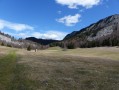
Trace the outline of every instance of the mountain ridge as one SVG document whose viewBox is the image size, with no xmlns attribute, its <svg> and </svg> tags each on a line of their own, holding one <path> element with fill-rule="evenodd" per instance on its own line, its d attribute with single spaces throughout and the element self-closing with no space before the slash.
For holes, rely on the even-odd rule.
<svg viewBox="0 0 119 90">
<path fill-rule="evenodd" d="M 109 46 L 119 46 L 119 14 L 115 14 L 100 20 L 99 21 L 88 26 L 78 31 L 74 31 L 71 33 L 67 35 L 66 36 L 63 40 L 60 41 L 56 40 L 40 39 L 38 39 L 34 37 L 28 37 L 25 39 L 21 39 L 17 40 L 13 37 L 7 34 L 1 33 L 0 31 L 0 42 L 2 42 L 6 44 L 7 46 L 7 44 L 12 46 L 15 47 L 25 48 L 29 46 L 30 45 L 35 48 L 45 47 L 45 46 L 48 47 L 48 45 L 51 46 L 57 46 L 73 48 L 80 47 L 92 47 Z M 41 46 L 42 44 L 43 46 Z"/>
<path fill-rule="evenodd" d="M 67 35 L 66 36 L 60 44 L 64 44 L 60 46 L 62 46 L 69 47 L 67 46 L 72 46 L 72 48 L 77 47 L 93 47 L 108 46 L 118 46 L 119 44 L 119 14 L 114 14 L 116 15 L 112 15 L 100 20 L 99 21 L 88 26 L 78 31 L 74 31 L 71 33 Z"/>
<path fill-rule="evenodd" d="M 5 46 L 17 48 L 26 48 L 30 46 L 32 50 L 33 49 L 36 49 L 34 48 L 41 49 L 42 45 L 39 44 L 35 42 L 28 40 L 23 39 L 19 38 L 21 39 L 16 39 L 12 36 L 11 36 L 8 34 L 6 34 L 0 31 L 0 44 L 3 46 Z"/>
<path fill-rule="evenodd" d="M 81 29 L 82 30 L 77 31 L 73 31 L 73 32 L 65 36 L 66 37 L 62 40 L 65 40 L 69 38 L 69 36 L 73 36 L 72 33 L 76 32 L 75 33 L 75 35 L 80 33 L 87 29 L 88 28 L 89 28 L 95 25 L 95 24 L 99 24 L 104 21 L 108 21 L 108 19 L 112 19 L 114 16 L 115 20 L 117 17 L 119 22 L 119 14 L 115 14 L 110 16 L 109 16 L 98 21 L 96 22 L 98 23 L 94 23 L 86 27 Z M 71 38 L 72 37 L 70 37 L 70 38 Z"/>
<path fill-rule="evenodd" d="M 47 45 L 55 42 L 59 42 L 59 40 L 46 39 L 42 39 L 38 38 L 40 39 L 33 37 L 28 37 L 24 40 L 29 40 L 40 44 L 43 45 Z"/>
</svg>

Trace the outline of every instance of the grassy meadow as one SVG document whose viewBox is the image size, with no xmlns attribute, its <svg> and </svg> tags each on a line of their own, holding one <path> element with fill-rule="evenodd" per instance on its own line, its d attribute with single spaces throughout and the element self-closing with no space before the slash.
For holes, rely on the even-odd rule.
<svg viewBox="0 0 119 90">
<path fill-rule="evenodd" d="M 37 52 L 33 51 L 29 51 L 22 49 L 17 49 L 13 48 L 3 47 L 0 46 L 0 90 L 119 90 L 119 48 L 115 47 L 109 47 L 89 48 L 81 49 L 81 48 L 69 50 L 64 51 L 64 50 L 58 47 L 48 48 L 50 49 L 44 50 L 40 50 Z"/>
</svg>

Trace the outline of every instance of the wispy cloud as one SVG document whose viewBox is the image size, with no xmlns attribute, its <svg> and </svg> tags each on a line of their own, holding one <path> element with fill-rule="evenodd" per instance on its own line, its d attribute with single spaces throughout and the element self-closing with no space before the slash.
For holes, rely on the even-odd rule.
<svg viewBox="0 0 119 90">
<path fill-rule="evenodd" d="M 70 15 L 62 17 L 64 18 L 56 19 L 57 23 L 58 22 L 65 24 L 67 26 L 73 26 L 81 20 L 78 20 L 82 17 L 81 16 L 80 14 L 75 14 L 74 16 Z"/>
<path fill-rule="evenodd" d="M 17 38 L 20 38 L 33 37 L 45 39 L 49 39 L 62 40 L 67 34 L 68 33 L 58 31 L 50 30 L 42 33 L 37 31 L 35 31 L 34 27 L 30 26 L 31 25 L 23 24 L 15 23 L 0 19 L 0 30 L 4 30 L 4 33 L 11 35 Z M 13 31 L 10 31 L 11 30 L 15 30 Z M 14 31 L 16 31 L 18 32 L 15 32 Z M 13 32 L 14 32 L 13 34 L 12 32 Z M 5 29 L 6 28 L 8 29 Z"/>
<path fill-rule="evenodd" d="M 12 30 L 19 31 L 30 30 L 34 30 L 34 27 L 31 26 L 26 24 L 15 23 L 8 21 L 0 19 L 0 30 L 4 30 L 2 29 L 7 28 Z"/>
<path fill-rule="evenodd" d="M 35 32 L 31 35 L 38 38 L 46 39 L 50 39 L 61 40 L 68 34 L 64 32 L 54 31 L 48 31 L 44 33 Z"/>
<path fill-rule="evenodd" d="M 98 4 L 102 1 L 100 0 L 55 0 L 58 4 L 65 5 L 69 6 L 67 7 L 73 9 L 77 9 L 79 5 L 80 6 L 87 8 L 85 9 L 91 8 L 96 5 L 100 5 Z"/>
<path fill-rule="evenodd" d="M 68 34 L 66 32 L 54 31 L 47 31 L 43 33 L 39 32 L 35 32 L 31 31 L 32 32 L 26 32 L 14 33 L 10 33 L 8 32 L 6 33 L 14 36 L 18 38 L 24 38 L 29 37 L 33 37 L 45 39 L 50 39 L 57 40 L 61 40 Z"/>
</svg>

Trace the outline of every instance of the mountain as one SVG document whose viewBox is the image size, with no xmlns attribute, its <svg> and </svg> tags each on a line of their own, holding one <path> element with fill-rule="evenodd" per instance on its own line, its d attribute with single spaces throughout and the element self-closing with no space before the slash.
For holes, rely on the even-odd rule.
<svg viewBox="0 0 119 90">
<path fill-rule="evenodd" d="M 45 49 L 49 47 L 49 44 L 56 42 L 60 42 L 57 40 L 43 39 L 38 39 L 34 37 L 29 37 L 25 39 L 16 39 L 12 36 L 11 36 L 8 34 L 6 34 L 0 31 L 0 45 L 11 47 L 20 48 L 26 48 L 30 46 L 32 50 L 33 49 L 37 49 L 35 48 L 40 49 Z"/>
<path fill-rule="evenodd" d="M 0 44 L 4 46 L 12 47 L 19 48 L 27 48 L 29 45 L 31 48 L 32 49 L 36 49 L 34 48 L 41 49 L 42 46 L 39 44 L 38 43 L 27 40 L 22 39 L 18 39 L 18 40 L 11 36 L 7 34 L 4 34 L 4 33 L 0 31 Z"/>
<path fill-rule="evenodd" d="M 92 24 L 89 26 L 78 31 L 75 31 L 67 35 L 64 39 L 62 43 L 63 43 L 67 44 L 65 45 L 74 44 L 75 47 L 89 47 L 104 46 L 115 46 L 119 45 L 119 14 L 115 14 L 115 15 L 110 16 L 100 20 L 101 21 L 95 22 L 97 23 Z"/>
<path fill-rule="evenodd" d="M 46 45 L 56 42 L 60 42 L 58 40 L 46 39 L 38 39 L 34 37 L 29 37 L 25 39 L 31 41 L 38 43 L 42 45 Z"/>
<path fill-rule="evenodd" d="M 97 22 L 92 24 L 89 26 L 78 31 L 75 31 L 67 35 L 62 41 L 52 40 L 42 39 L 38 39 L 33 37 L 29 37 L 25 39 L 21 39 L 17 40 L 13 37 L 7 34 L 5 34 L 1 32 L 0 33 L 0 43 L 5 45 L 8 46 L 20 48 L 25 48 L 29 46 L 29 45 L 33 47 L 31 48 L 40 48 L 44 47 L 43 48 L 46 46 L 47 48 L 49 43 L 50 46 L 57 46 L 66 47 L 70 49 L 78 47 L 82 47 L 83 48 L 88 47 L 88 48 L 92 47 L 109 46 L 119 46 L 119 14 L 115 14 L 115 15 L 110 16 L 100 20 L 100 21 Z"/>
</svg>

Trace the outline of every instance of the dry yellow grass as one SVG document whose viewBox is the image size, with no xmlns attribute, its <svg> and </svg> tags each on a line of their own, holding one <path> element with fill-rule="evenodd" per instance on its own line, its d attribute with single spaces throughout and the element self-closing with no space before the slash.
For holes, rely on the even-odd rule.
<svg viewBox="0 0 119 90">
<path fill-rule="evenodd" d="M 106 47 L 92 48 L 82 48 L 74 49 L 63 51 L 64 50 L 58 47 L 53 47 L 55 48 L 50 48 L 46 50 L 39 50 L 36 54 L 35 51 L 32 51 L 28 52 L 25 50 L 19 50 L 18 53 L 21 54 L 25 55 L 26 54 L 39 55 L 43 55 L 58 56 L 73 56 L 71 57 L 75 56 L 73 57 L 79 57 L 77 56 L 82 57 L 93 57 L 105 59 L 119 60 L 119 48 L 115 47 Z"/>
<path fill-rule="evenodd" d="M 13 79 L 13 85 L 12 90 L 118 90 L 119 86 L 119 48 L 113 47 L 90 48 L 82 49 L 80 48 L 78 49 L 63 51 L 60 47 L 50 48 L 46 50 L 39 50 L 38 52 L 32 51 L 27 51 L 23 49 L 13 49 L 4 47 L 0 47 L 0 48 L 4 53 L 8 52 L 12 50 L 15 51 L 18 56 L 16 64 L 15 74 L 15 79 Z"/>
<path fill-rule="evenodd" d="M 98 48 L 83 48 L 85 49 L 79 48 L 80 49 L 70 50 L 72 51 L 69 50 L 68 54 L 72 53 L 70 54 L 72 55 L 76 56 L 74 55 L 85 57 L 96 57 L 106 59 L 119 60 L 119 48 L 115 47 L 100 47 Z"/>
<path fill-rule="evenodd" d="M 31 53 L 35 51 L 28 52 L 25 50 L 20 51 L 23 55 L 25 51 L 27 55 L 27 53 L 31 54 L 29 53 L 36 55 L 43 55 L 58 56 L 70 56 L 74 57 L 72 56 L 76 57 L 80 56 L 78 57 L 93 57 L 105 59 L 119 60 L 119 48 L 115 47 L 106 47 L 92 48 L 83 48 L 73 49 L 65 51 L 64 52 L 61 48 L 57 47 L 53 47 L 55 48 L 50 48 L 46 50 L 40 50 L 36 53 Z"/>
</svg>

